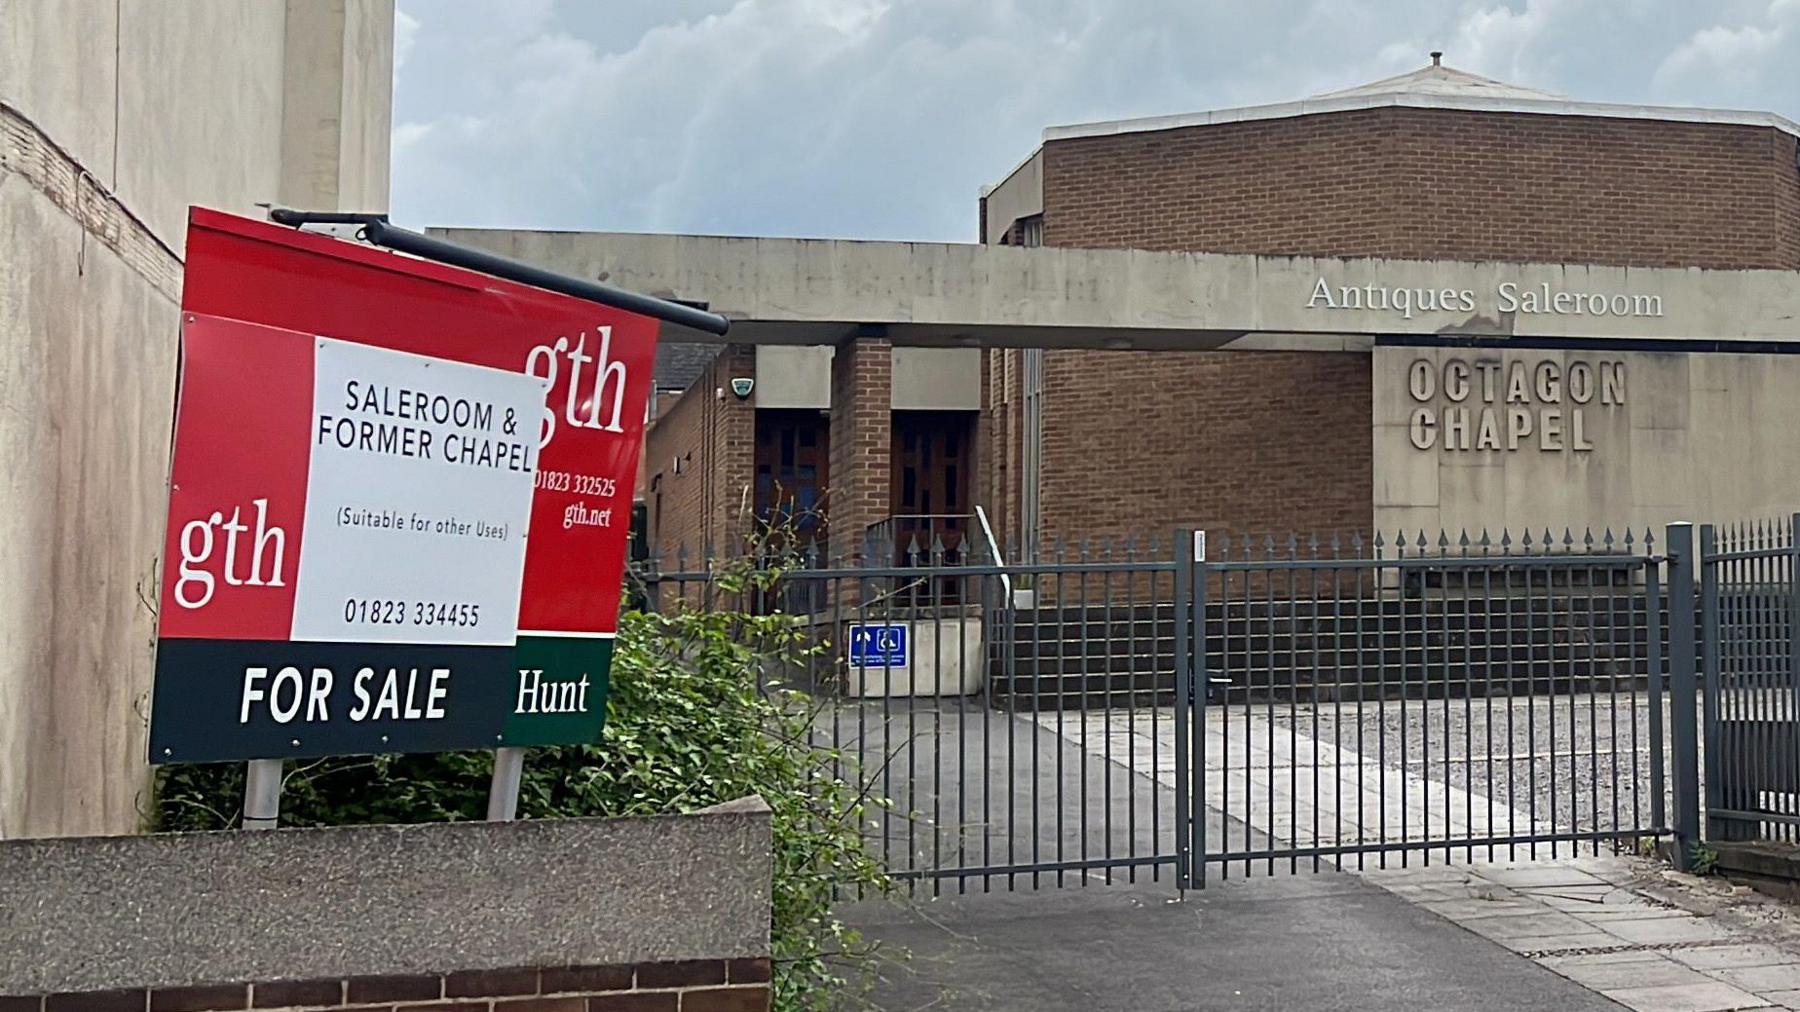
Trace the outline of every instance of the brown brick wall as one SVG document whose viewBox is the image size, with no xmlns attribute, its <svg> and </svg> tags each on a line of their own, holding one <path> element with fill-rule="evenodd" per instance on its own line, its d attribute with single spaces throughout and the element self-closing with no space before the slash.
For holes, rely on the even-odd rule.
<svg viewBox="0 0 1800 1012">
<path fill-rule="evenodd" d="M 1655 266 L 1800 268 L 1800 174 L 1795 170 L 1793 137 L 1766 128 L 1436 110 L 1378 110 L 1057 141 L 1044 145 L 1046 245 L 1332 256 L 1560 261 Z M 1046 364 L 1042 517 L 1046 538 L 1157 533 L 1185 524 L 1256 534 L 1371 526 L 1370 358 L 1362 354 L 1050 352 Z M 999 409 L 992 438 L 1017 440 L 1017 397 Z"/>
<path fill-rule="evenodd" d="M 1774 181 L 1771 188 L 1775 191 L 1774 211 L 1782 225 L 1778 246 L 1780 253 L 1777 260 L 1793 267 L 1800 267 L 1800 185 L 1795 184 L 1796 178 L 1800 178 L 1800 138 L 1778 133 L 1775 140 L 1776 153 L 1770 168 Z"/>
<path fill-rule="evenodd" d="M 892 359 L 890 342 L 882 339 L 854 338 L 839 345 L 833 358 L 829 457 L 830 487 L 826 501 L 830 524 L 831 553 L 835 556 L 860 554 L 868 525 L 889 516 L 891 503 Z"/>
<path fill-rule="evenodd" d="M 755 359 L 753 346 L 734 344 L 721 353 L 686 392 L 663 406 L 665 412 L 652 423 L 645 436 L 644 472 L 652 554 L 661 557 L 666 568 L 684 556 L 690 565 L 698 565 L 708 553 L 721 554 L 737 549 L 749 529 L 745 511 L 754 475 L 755 395 L 741 400 L 728 390 L 731 377 L 754 377 Z M 675 458 L 682 459 L 681 473 L 675 473 Z M 659 521 L 657 498 L 662 496 Z"/>
<path fill-rule="evenodd" d="M 978 455 L 976 502 L 987 510 L 1004 553 L 1020 529 L 1018 493 L 1017 487 L 1021 432 L 1021 388 L 1019 378 L 1019 351 L 1015 349 L 989 349 L 984 355 L 983 420 Z"/>
<path fill-rule="evenodd" d="M 1571 262 L 1650 266 L 1800 268 L 1791 240 L 1800 194 L 1791 138 L 1769 127 L 1391 108 L 1058 141 L 1044 145 L 1046 245 L 1302 255 Z"/>
<path fill-rule="evenodd" d="M 1071 545 L 1083 538 L 1156 536 L 1164 544 L 1178 525 L 1239 534 L 1365 529 L 1372 523 L 1370 356 L 1355 353 L 1267 352 L 1051 352 L 1046 357 L 1041 516 L 1045 537 Z"/>
<path fill-rule="evenodd" d="M 770 1004 L 771 962 L 761 959 L 702 960 L 630 965 L 516 968 L 413 975 L 214 984 L 43 995 L 0 995 L 0 1008 L 10 1012 L 242 1012 L 246 1010 L 289 1009 L 307 1012 L 656 1012 L 766 1012 Z"/>
</svg>

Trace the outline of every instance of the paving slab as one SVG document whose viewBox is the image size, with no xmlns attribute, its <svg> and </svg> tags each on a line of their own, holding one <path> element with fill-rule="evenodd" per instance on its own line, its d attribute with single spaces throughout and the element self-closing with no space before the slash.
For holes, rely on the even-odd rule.
<svg viewBox="0 0 1800 1012">
<path fill-rule="evenodd" d="M 1512 888 L 1556 888 L 1572 886 L 1600 886 L 1609 884 L 1570 862 L 1555 861 L 1532 864 L 1479 866 L 1471 867 L 1471 873 L 1476 877 Z"/>
<path fill-rule="evenodd" d="M 1606 996 L 1638 1012 L 1730 1012 L 1734 1010 L 1768 1008 L 1770 1003 L 1756 995 L 1716 981 L 1702 984 L 1611 990 L 1604 992 Z"/>
<path fill-rule="evenodd" d="M 1733 940 L 1733 934 L 1709 921 L 1695 916 L 1654 920 L 1632 920 L 1612 921 L 1595 926 L 1631 944 L 1651 944 L 1664 945 Z"/>
<path fill-rule="evenodd" d="M 1773 991 L 1800 990 L 1800 963 L 1791 963 L 1783 965 L 1777 965 L 1709 970 L 1708 974 L 1714 978 L 1737 987 L 1761 993 Z"/>
<path fill-rule="evenodd" d="M 1581 950 L 1612 947 L 1620 944 L 1617 939 L 1598 930 L 1589 930 L 1557 935 L 1537 935 L 1495 940 L 1512 951 L 1524 954 L 1549 955 Z"/>
<path fill-rule="evenodd" d="M 1713 982 L 1713 978 L 1656 953 L 1624 952 L 1549 958 L 1541 960 L 1542 965 L 1591 989 L 1602 990 L 1705 984 Z"/>
<path fill-rule="evenodd" d="M 1578 934 L 1591 930 L 1591 926 L 1571 915 L 1539 908 L 1530 912 L 1457 920 L 1465 929 L 1495 940 Z"/>
<path fill-rule="evenodd" d="M 1691 967 L 1706 969 L 1779 965 L 1800 962 L 1800 955 L 1771 945 L 1753 943 L 1721 945 L 1669 951 L 1670 957 Z"/>
</svg>

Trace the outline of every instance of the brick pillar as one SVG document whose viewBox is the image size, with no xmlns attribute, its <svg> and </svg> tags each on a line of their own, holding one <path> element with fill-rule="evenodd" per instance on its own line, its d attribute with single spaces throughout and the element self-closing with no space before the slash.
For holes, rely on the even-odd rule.
<svg viewBox="0 0 1800 1012">
<path fill-rule="evenodd" d="M 705 458 L 707 503 L 707 519 L 702 540 L 717 557 L 732 557 L 744 551 L 752 526 L 756 410 L 754 392 L 750 397 L 741 399 L 730 389 L 733 378 L 755 378 L 755 351 L 752 345 L 732 344 L 715 358 L 707 375 L 709 388 L 702 391 L 708 402 Z"/>
<path fill-rule="evenodd" d="M 832 367 L 828 513 L 832 555 L 859 555 L 868 525 L 889 516 L 891 500 L 891 342 L 881 338 L 851 338 L 838 345 Z"/>
</svg>

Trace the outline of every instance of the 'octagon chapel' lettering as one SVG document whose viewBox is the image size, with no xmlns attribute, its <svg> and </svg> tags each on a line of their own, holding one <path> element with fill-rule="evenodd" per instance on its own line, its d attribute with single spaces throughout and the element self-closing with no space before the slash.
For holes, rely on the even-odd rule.
<svg viewBox="0 0 1800 1012">
<path fill-rule="evenodd" d="M 1537 361 L 1451 358 L 1441 362 L 1419 357 L 1407 369 L 1407 390 L 1415 406 L 1409 412 L 1408 433 L 1411 444 L 1419 450 L 1453 452 L 1509 452 L 1532 449 L 1543 452 L 1591 451 L 1594 415 L 1624 406 L 1626 395 L 1626 363 L 1616 360 Z"/>
</svg>

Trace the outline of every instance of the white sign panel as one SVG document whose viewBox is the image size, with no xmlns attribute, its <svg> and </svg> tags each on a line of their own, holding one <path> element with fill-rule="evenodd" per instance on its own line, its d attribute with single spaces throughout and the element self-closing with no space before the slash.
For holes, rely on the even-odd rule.
<svg viewBox="0 0 1800 1012">
<path fill-rule="evenodd" d="M 538 426 L 548 382 L 535 376 L 319 338 L 313 392 L 313 420 L 302 555 L 298 572 L 292 639 L 313 641 L 511 645 L 516 638 L 522 574 L 538 449 Z"/>
</svg>

